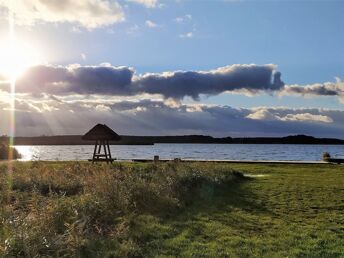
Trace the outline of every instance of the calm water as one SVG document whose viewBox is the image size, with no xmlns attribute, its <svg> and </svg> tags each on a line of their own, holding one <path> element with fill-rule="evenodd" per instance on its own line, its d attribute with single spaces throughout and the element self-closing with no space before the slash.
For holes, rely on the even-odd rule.
<svg viewBox="0 0 344 258">
<path fill-rule="evenodd" d="M 328 152 L 334 157 L 344 157 L 344 145 L 276 145 L 236 144 L 155 144 L 157 145 L 146 146 L 142 145 L 138 146 L 132 145 L 115 145 L 111 146 L 112 157 L 120 159 L 148 158 L 152 159 L 154 155 L 158 155 L 162 158 L 177 158 L 200 159 L 217 159 L 240 160 L 273 160 L 314 161 L 321 160 L 323 152 Z M 74 146 L 62 145 L 64 146 L 15 146 L 23 156 L 21 160 L 85 160 L 91 158 L 93 153 L 93 146 L 78 145 Z"/>
</svg>

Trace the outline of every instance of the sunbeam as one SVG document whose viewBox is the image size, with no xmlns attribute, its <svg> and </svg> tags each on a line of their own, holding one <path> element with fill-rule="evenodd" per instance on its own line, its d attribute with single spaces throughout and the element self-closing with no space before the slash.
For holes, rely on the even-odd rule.
<svg viewBox="0 0 344 258">
<path fill-rule="evenodd" d="M 9 126 L 10 124 L 9 133 L 9 143 L 10 149 L 9 147 L 8 162 L 8 172 L 12 172 L 13 168 L 12 164 L 13 156 L 13 149 L 12 147 L 14 142 L 15 128 L 15 91 L 16 75 L 15 73 L 11 73 L 10 80 L 10 109 L 11 109 L 10 113 L 10 117 Z M 9 25 L 9 35 L 10 45 L 15 44 L 15 40 L 14 21 L 14 17 L 13 12 L 9 11 L 9 17 L 8 15 Z M 13 67 L 14 69 L 15 71 L 15 67 Z"/>
</svg>

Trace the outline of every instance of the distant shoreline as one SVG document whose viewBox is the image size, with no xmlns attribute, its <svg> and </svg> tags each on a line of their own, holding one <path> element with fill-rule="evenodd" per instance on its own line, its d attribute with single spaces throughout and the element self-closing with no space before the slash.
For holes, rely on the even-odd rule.
<svg viewBox="0 0 344 258">
<path fill-rule="evenodd" d="M 114 141 L 110 144 L 117 145 L 151 145 L 159 143 L 164 143 L 183 144 L 187 143 L 204 144 L 306 144 L 329 145 L 344 145 L 344 140 L 332 138 L 316 138 L 311 136 L 301 135 L 297 135 L 282 137 L 242 137 L 236 138 L 228 137 L 218 138 L 210 136 L 200 135 L 165 136 L 132 136 L 122 135 L 120 141 Z M 12 145 L 93 145 L 94 141 L 86 141 L 81 139 L 82 135 L 63 135 L 59 136 L 50 136 L 28 137 L 15 137 Z M 9 143 L 9 138 L 5 136 L 0 137 L 0 142 Z"/>
</svg>

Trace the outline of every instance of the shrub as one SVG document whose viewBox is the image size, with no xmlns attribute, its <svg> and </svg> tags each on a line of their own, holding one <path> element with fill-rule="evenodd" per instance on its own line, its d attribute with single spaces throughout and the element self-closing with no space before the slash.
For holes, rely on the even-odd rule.
<svg viewBox="0 0 344 258">
<path fill-rule="evenodd" d="M 327 161 L 331 158 L 330 153 L 326 152 L 324 152 L 323 155 L 323 160 L 326 161 Z"/>
<path fill-rule="evenodd" d="M 4 144 L 0 144 L 0 160 L 4 160 L 9 158 L 9 153 L 12 152 L 12 158 L 15 159 L 21 158 L 21 156 L 18 151 L 14 148 Z"/>
</svg>

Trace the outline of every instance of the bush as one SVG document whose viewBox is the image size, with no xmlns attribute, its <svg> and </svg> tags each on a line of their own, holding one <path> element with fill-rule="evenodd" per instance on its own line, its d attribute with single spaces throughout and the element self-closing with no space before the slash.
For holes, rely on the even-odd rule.
<svg viewBox="0 0 344 258">
<path fill-rule="evenodd" d="M 4 160 L 9 158 L 9 153 L 12 152 L 12 158 L 15 159 L 21 158 L 21 156 L 18 151 L 14 148 L 4 144 L 0 144 L 0 160 Z"/>
<path fill-rule="evenodd" d="M 323 160 L 326 161 L 327 161 L 331 158 L 330 153 L 326 152 L 324 152 L 323 155 Z"/>
</svg>

